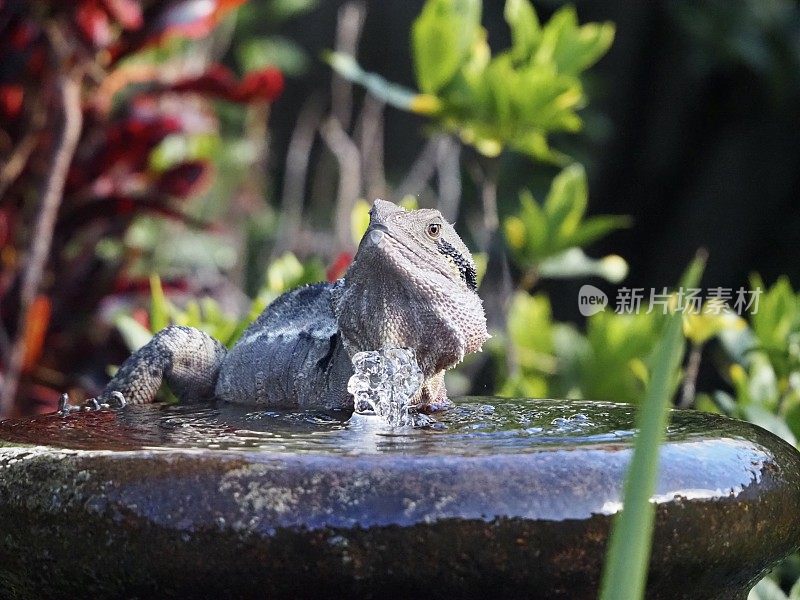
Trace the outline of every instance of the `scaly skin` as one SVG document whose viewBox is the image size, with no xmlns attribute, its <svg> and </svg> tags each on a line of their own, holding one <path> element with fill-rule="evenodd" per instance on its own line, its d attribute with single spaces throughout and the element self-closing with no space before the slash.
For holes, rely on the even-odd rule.
<svg viewBox="0 0 800 600">
<path fill-rule="evenodd" d="M 163 380 L 183 402 L 215 398 L 236 403 L 285 408 L 353 408 L 353 398 L 347 391 L 347 382 L 352 373 L 351 357 L 359 351 L 398 347 L 414 348 L 425 378 L 417 403 L 430 411 L 448 405 L 443 374 L 470 353 L 479 350 L 488 337 L 482 303 L 475 290 L 475 267 L 468 249 L 438 211 L 425 209 L 408 212 L 387 201 L 375 200 L 369 226 L 347 275 L 333 284 L 316 284 L 292 290 L 274 301 L 248 329 L 230 352 L 210 336 L 193 328 L 171 326 L 161 331 L 146 345 L 127 359 L 98 400 L 103 402 L 119 391 L 129 403 L 152 402 Z"/>
</svg>

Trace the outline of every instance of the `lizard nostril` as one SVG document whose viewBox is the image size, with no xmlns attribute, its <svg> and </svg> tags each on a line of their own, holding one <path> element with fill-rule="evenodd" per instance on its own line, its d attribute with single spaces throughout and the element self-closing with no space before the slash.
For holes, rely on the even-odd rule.
<svg viewBox="0 0 800 600">
<path fill-rule="evenodd" d="M 377 246 L 381 246 L 384 242 L 385 234 L 386 230 L 385 227 L 380 229 L 374 228 L 370 228 L 367 235 L 369 236 L 368 238 L 371 243 Z"/>
<path fill-rule="evenodd" d="M 376 223 L 370 225 L 369 229 L 375 231 L 375 230 L 380 231 L 385 233 L 389 233 L 388 227 L 385 225 L 380 223 Z"/>
</svg>

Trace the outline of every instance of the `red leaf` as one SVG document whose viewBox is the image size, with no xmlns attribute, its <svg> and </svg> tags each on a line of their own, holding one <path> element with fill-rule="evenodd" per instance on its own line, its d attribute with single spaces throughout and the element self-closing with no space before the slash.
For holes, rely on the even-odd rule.
<svg viewBox="0 0 800 600">
<path fill-rule="evenodd" d="M 267 68 L 262 70 L 249 73 L 245 76 L 239 89 L 239 95 L 241 99 L 245 101 L 260 100 L 271 102 L 278 98 L 284 89 L 284 79 L 281 71 L 275 68 Z"/>
<path fill-rule="evenodd" d="M 342 277 L 346 272 L 352 261 L 353 255 L 347 252 L 341 252 L 327 270 L 326 275 L 328 281 L 333 282 Z"/>
<path fill-rule="evenodd" d="M 219 64 L 214 64 L 204 73 L 197 77 L 180 80 L 167 88 L 173 91 L 180 92 L 195 92 L 219 97 L 228 99 L 235 92 L 238 82 L 231 70 Z"/>
<path fill-rule="evenodd" d="M 122 275 L 117 280 L 114 285 L 113 294 L 145 294 L 149 295 L 151 291 L 151 283 L 149 278 L 138 277 L 132 278 Z M 162 280 L 162 287 L 165 293 L 169 294 L 180 293 L 185 293 L 189 291 L 189 282 L 185 279 L 179 278 L 177 279 L 166 279 Z M 148 312 L 143 309 L 133 309 L 131 316 L 145 327 L 149 328 L 149 321 Z"/>
<path fill-rule="evenodd" d="M 183 163 L 170 168 L 161 175 L 156 185 L 157 189 L 162 193 L 180 198 L 185 198 L 198 193 L 203 189 L 207 187 L 211 180 L 211 171 L 210 164 L 206 161 L 198 160 Z"/>
<path fill-rule="evenodd" d="M 12 217 L 10 209 L 0 209 L 0 249 L 6 246 L 10 240 L 12 228 Z"/>
<path fill-rule="evenodd" d="M 9 34 L 8 41 L 11 47 L 15 50 L 20 51 L 28 47 L 38 36 L 40 31 L 37 25 L 30 21 L 22 21 L 14 27 Z"/>
<path fill-rule="evenodd" d="M 149 314 L 145 309 L 139 307 L 132 310 L 132 317 L 141 325 L 147 329 L 150 329 Z M 147 283 L 147 288 L 142 287 L 139 291 L 145 292 L 145 290 L 150 291 L 150 283 L 149 279 L 142 283 Z"/>
<path fill-rule="evenodd" d="M 75 21 L 78 28 L 81 33 L 94 47 L 99 48 L 107 46 L 111 41 L 111 29 L 107 12 L 103 10 L 99 3 L 99 0 L 84 0 L 79 3 L 75 13 Z"/>
<path fill-rule="evenodd" d="M 147 166 L 150 153 L 166 136 L 182 130 L 182 124 L 176 117 L 157 115 L 144 118 L 130 117 L 109 126 L 105 142 L 88 160 L 73 164 L 68 179 L 69 191 L 80 189 L 113 168 L 124 168 L 133 173 L 144 170 Z"/>
<path fill-rule="evenodd" d="M 208 35 L 228 12 L 243 4 L 247 0 L 179 0 L 169 5 L 149 22 L 141 34 L 132 39 L 127 40 L 113 49 L 111 53 L 113 62 L 119 60 L 122 56 L 148 46 L 161 43 L 166 40 L 175 37 L 199 38 Z"/>
<path fill-rule="evenodd" d="M 29 57 L 26 67 L 30 76 L 33 77 L 39 77 L 45 66 L 47 59 L 47 49 L 43 46 L 39 45 L 34 47 Z"/>
<path fill-rule="evenodd" d="M 181 80 L 172 85 L 168 89 L 178 92 L 194 92 L 210 95 L 234 102 L 272 101 L 278 97 L 284 88 L 284 79 L 282 74 L 278 69 L 270 68 L 248 73 L 240 83 L 231 71 L 222 65 L 214 64 L 205 73 L 197 77 Z"/>
<path fill-rule="evenodd" d="M 139 4 L 136 0 L 102 0 L 106 10 L 112 18 L 119 22 L 122 27 L 129 30 L 142 28 L 144 22 L 141 8 Z"/>
<path fill-rule="evenodd" d="M 39 295 L 34 300 L 28 313 L 23 332 L 24 345 L 25 349 L 22 365 L 21 373 L 29 373 L 37 364 L 41 357 L 50 320 L 51 312 L 51 302 L 47 296 Z"/>
<path fill-rule="evenodd" d="M 16 84 L 0 84 L 0 112 L 5 117 L 9 119 L 14 119 L 20 116 L 23 107 L 24 91 L 22 85 Z"/>
<path fill-rule="evenodd" d="M 135 212 L 136 208 L 136 204 L 134 203 L 133 199 L 129 198 L 121 198 L 116 201 L 116 212 L 121 215 L 129 215 Z"/>
</svg>

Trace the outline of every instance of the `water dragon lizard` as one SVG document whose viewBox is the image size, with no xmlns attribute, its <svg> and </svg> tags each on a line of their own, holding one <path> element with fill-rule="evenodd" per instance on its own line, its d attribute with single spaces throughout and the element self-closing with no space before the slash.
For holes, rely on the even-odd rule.
<svg viewBox="0 0 800 600">
<path fill-rule="evenodd" d="M 388 201 L 376 200 L 370 212 L 370 224 L 344 277 L 332 283 L 311 284 L 282 294 L 253 322 L 231 350 L 199 329 L 180 326 L 166 327 L 124 362 L 94 404 L 124 399 L 127 403 L 151 403 L 163 381 L 183 401 L 219 400 L 272 408 L 352 409 L 353 401 L 346 384 L 353 372 L 351 357 L 359 351 L 396 347 L 413 348 L 425 379 L 415 403 L 432 411 L 448 404 L 443 372 L 459 363 L 466 354 L 479 350 L 488 337 L 483 306 L 477 293 L 476 270 L 471 254 L 454 229 L 436 209 L 406 210 Z"/>
</svg>

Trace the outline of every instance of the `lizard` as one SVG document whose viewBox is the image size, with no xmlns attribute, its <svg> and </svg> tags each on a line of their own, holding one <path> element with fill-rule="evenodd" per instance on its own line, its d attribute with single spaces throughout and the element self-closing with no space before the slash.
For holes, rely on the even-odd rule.
<svg viewBox="0 0 800 600">
<path fill-rule="evenodd" d="M 476 268 L 471 254 L 451 224 L 435 209 L 406 210 L 390 202 L 378 199 L 372 205 L 368 227 L 344 276 L 335 282 L 311 284 L 283 293 L 262 312 L 230 350 L 211 336 L 195 328 L 171 325 L 154 335 L 149 342 L 127 358 L 93 405 L 152 403 L 163 381 L 182 402 L 219 400 L 268 408 L 353 409 L 353 398 L 346 389 L 353 370 L 351 359 L 359 351 L 400 347 L 413 349 L 425 380 L 413 403 L 424 413 L 449 406 L 443 374 L 462 360 L 466 354 L 480 350 L 488 336 L 483 305 L 477 291 Z"/>
</svg>

